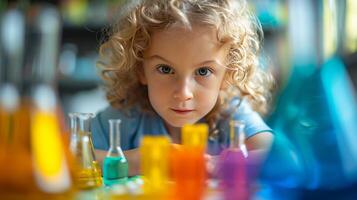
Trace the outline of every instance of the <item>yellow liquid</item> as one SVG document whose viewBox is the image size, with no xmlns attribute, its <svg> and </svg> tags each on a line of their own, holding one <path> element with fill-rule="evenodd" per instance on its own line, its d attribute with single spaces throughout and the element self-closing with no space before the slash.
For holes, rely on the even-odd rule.
<svg viewBox="0 0 357 200">
<path fill-rule="evenodd" d="M 169 139 L 165 136 L 155 136 L 145 135 L 142 140 L 140 149 L 141 157 L 141 168 L 142 174 L 144 178 L 144 183 L 143 187 L 144 189 L 144 193 L 151 194 L 156 194 L 163 193 L 167 192 L 168 172 L 169 168 L 167 160 L 168 160 L 169 144 Z"/>
<path fill-rule="evenodd" d="M 78 169 L 76 172 L 75 179 L 76 179 L 75 182 L 76 186 L 80 189 L 87 189 L 96 188 L 102 186 L 102 181 L 101 172 L 99 164 L 95 161 L 93 161 L 91 167 L 91 168 L 82 169 Z"/>
<path fill-rule="evenodd" d="M 22 99 L 18 109 L 13 112 L 5 112 L 5 110 L 0 108 L 0 140 L 2 156 L 0 156 L 0 196 L 4 199 L 62 199 L 71 199 L 72 194 L 70 190 L 59 193 L 51 194 L 41 190 L 41 189 L 37 183 L 34 175 L 33 154 L 31 142 L 31 138 L 32 134 L 30 125 L 31 119 L 30 110 L 31 112 L 31 103 L 26 99 Z"/>
</svg>

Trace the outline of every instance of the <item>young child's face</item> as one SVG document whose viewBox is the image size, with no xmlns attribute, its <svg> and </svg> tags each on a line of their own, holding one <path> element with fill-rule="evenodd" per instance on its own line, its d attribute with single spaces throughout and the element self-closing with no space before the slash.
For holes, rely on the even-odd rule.
<svg viewBox="0 0 357 200">
<path fill-rule="evenodd" d="M 206 115 L 212 110 L 216 103 L 218 98 L 219 92 L 223 85 L 223 80 L 226 70 L 225 63 L 227 52 L 227 47 L 222 46 L 217 39 L 217 33 L 215 29 L 207 26 L 193 26 L 191 31 L 186 29 L 178 28 L 153 32 L 149 48 L 144 52 L 143 73 L 140 77 L 141 82 L 148 85 L 148 94 L 150 102 L 155 111 L 164 119 L 167 124 L 176 127 L 181 127 L 185 124 L 191 124 L 195 123 Z"/>
</svg>

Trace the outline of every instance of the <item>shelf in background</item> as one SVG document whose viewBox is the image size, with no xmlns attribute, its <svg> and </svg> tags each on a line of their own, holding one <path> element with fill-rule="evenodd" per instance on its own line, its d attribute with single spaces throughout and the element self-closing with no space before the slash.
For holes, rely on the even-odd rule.
<svg viewBox="0 0 357 200">
<path fill-rule="evenodd" d="M 100 80 L 89 80 L 91 79 L 85 80 L 81 80 L 69 78 L 63 78 L 58 80 L 58 87 L 60 94 L 71 94 L 86 90 L 92 90 L 96 88 L 101 84 Z"/>
</svg>

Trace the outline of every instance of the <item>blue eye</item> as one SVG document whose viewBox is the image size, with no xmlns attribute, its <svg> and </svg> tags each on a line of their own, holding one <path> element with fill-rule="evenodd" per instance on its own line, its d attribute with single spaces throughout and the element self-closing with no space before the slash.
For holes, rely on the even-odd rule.
<svg viewBox="0 0 357 200">
<path fill-rule="evenodd" d="M 196 75 L 203 76 L 208 76 L 213 72 L 207 67 L 201 67 L 203 68 L 199 68 L 196 72 Z"/>
<path fill-rule="evenodd" d="M 166 65 L 159 65 L 157 68 L 158 71 L 163 74 L 172 74 L 173 72 L 173 70 L 170 66 Z"/>
</svg>

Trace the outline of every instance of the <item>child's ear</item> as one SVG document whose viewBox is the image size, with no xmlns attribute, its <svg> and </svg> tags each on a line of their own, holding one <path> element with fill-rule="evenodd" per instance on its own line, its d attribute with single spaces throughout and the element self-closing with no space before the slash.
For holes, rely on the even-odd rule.
<svg viewBox="0 0 357 200">
<path fill-rule="evenodd" d="M 138 77 L 141 84 L 146 85 L 147 85 L 147 81 L 144 71 L 143 66 L 141 66 L 138 71 L 137 74 Z"/>
</svg>

